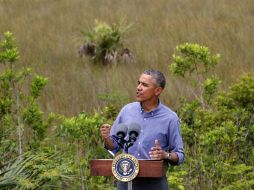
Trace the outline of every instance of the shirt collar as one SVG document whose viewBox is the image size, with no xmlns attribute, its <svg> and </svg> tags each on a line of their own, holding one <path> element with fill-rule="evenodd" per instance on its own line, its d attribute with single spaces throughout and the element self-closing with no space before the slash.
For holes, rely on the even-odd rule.
<svg viewBox="0 0 254 190">
<path fill-rule="evenodd" d="M 140 112 L 143 113 L 152 114 L 153 115 L 159 111 L 161 107 L 161 103 L 159 99 L 158 98 L 158 103 L 157 107 L 156 107 L 151 111 L 149 112 L 145 112 L 144 108 L 142 106 L 140 102 Z"/>
</svg>

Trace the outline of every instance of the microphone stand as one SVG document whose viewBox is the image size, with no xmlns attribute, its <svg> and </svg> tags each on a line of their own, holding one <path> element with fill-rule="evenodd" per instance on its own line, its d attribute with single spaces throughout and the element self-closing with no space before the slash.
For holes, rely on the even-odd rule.
<svg viewBox="0 0 254 190">
<path fill-rule="evenodd" d="M 128 189 L 128 190 L 132 190 L 132 180 L 128 182 L 127 181 Z"/>
<path fill-rule="evenodd" d="M 136 140 L 136 137 L 131 136 L 131 138 L 130 136 L 128 141 L 127 141 L 122 138 L 118 138 L 118 145 L 125 150 L 123 151 L 128 154 L 128 148 L 132 146 Z M 127 182 L 127 184 L 128 190 L 132 190 L 133 182 L 131 181 L 133 180 Z"/>
<path fill-rule="evenodd" d="M 134 144 L 129 141 L 131 140 L 129 140 L 125 142 L 124 150 L 126 154 L 127 153 L 128 155 L 128 148 Z M 132 185 L 133 187 L 132 181 L 133 180 L 127 182 L 127 188 L 128 190 L 132 190 Z"/>
</svg>

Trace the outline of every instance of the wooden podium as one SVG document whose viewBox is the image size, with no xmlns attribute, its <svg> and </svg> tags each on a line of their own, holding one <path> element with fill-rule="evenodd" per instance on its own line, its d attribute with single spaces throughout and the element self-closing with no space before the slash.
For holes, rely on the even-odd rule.
<svg viewBox="0 0 254 190">
<path fill-rule="evenodd" d="M 154 160 L 138 160 L 139 164 L 139 172 L 137 176 L 138 177 L 162 177 L 164 174 L 165 176 L 165 166 L 163 161 L 161 160 L 158 161 Z M 94 176 L 113 176 L 112 169 L 112 164 L 113 160 L 111 159 L 94 159 L 96 160 L 91 160 L 91 175 Z"/>
</svg>

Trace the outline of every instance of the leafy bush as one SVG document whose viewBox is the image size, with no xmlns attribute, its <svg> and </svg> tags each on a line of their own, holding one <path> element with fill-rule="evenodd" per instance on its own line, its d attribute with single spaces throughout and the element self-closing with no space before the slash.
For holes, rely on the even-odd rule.
<svg viewBox="0 0 254 190">
<path fill-rule="evenodd" d="M 63 149 L 62 150 L 66 156 L 72 155 L 71 158 L 76 161 L 73 166 L 76 172 L 76 176 L 73 183 L 76 185 L 76 190 L 77 188 L 84 189 L 99 189 L 103 186 L 108 186 L 104 183 L 110 183 L 111 178 L 97 177 L 98 180 L 96 184 L 94 184 L 94 179 L 90 175 L 90 161 L 93 159 L 106 158 L 110 158 L 109 154 L 104 150 L 102 140 L 100 137 L 100 126 L 105 122 L 105 118 L 101 115 L 96 113 L 93 115 L 88 115 L 84 113 L 81 113 L 76 116 L 68 118 L 63 118 L 63 122 L 56 129 L 57 136 L 61 138 L 61 140 L 65 145 L 59 143 L 59 149 Z"/>
<path fill-rule="evenodd" d="M 5 32 L 2 40 L 0 43 L 0 67 L 3 68 L 0 74 L 0 127 L 1 131 L 0 144 L 5 146 L 5 152 L 0 152 L 1 161 L 9 160 L 8 155 L 12 153 L 21 155 L 25 150 L 28 144 L 37 146 L 39 142 L 43 137 L 48 126 L 47 121 L 43 121 L 43 112 L 39 108 L 37 101 L 37 99 L 47 82 L 47 79 L 38 75 L 34 77 L 30 68 L 24 68 L 18 69 L 17 62 L 19 58 L 19 53 L 15 44 L 15 39 L 11 32 Z M 26 135 L 30 130 L 34 136 L 27 137 Z M 8 139 L 12 139 L 14 143 L 10 146 Z M 28 87 L 31 86 L 31 91 L 27 92 Z M 33 80 L 31 84 L 29 80 Z M 18 131 L 18 135 L 16 135 L 16 131 Z"/>
<path fill-rule="evenodd" d="M 31 189 L 29 190 L 36 189 L 40 190 L 53 189 L 60 189 L 72 179 L 70 167 L 69 162 L 63 157 L 59 153 L 43 152 L 41 151 L 36 153 L 34 152 L 28 152 L 12 160 L 5 164 L 5 166 L 0 167 L 0 189 L 19 189 L 24 190 Z"/>
<path fill-rule="evenodd" d="M 39 107 L 37 100 L 46 84 L 47 84 L 47 79 L 38 75 L 33 75 L 31 68 L 24 68 L 18 69 L 17 62 L 19 58 L 19 53 L 15 44 L 15 40 L 11 32 L 5 32 L 0 43 L 0 66 L 1 70 L 0 77 L 0 155 L 0 189 L 46 189 L 59 188 L 60 190 L 59 182 L 64 182 L 63 176 L 70 171 L 65 171 L 65 166 L 61 157 L 55 155 L 55 152 L 45 152 L 40 149 L 42 141 L 45 139 L 47 130 L 49 126 L 49 120 L 45 119 L 44 114 Z"/>
<path fill-rule="evenodd" d="M 110 25 L 104 22 L 100 22 L 96 20 L 95 25 L 95 27 L 89 30 L 83 32 L 84 38 L 85 46 L 83 46 L 85 49 L 85 54 L 90 56 L 93 60 L 97 62 L 101 62 L 105 64 L 112 62 L 117 62 L 117 57 L 119 56 L 118 54 L 124 53 L 124 40 L 124 36 L 130 27 L 130 25 L 128 25 L 123 21 L 117 22 L 119 23 L 114 23 Z"/>
<path fill-rule="evenodd" d="M 172 62 L 169 66 L 170 70 L 175 76 L 186 77 L 190 80 L 185 81 L 188 83 L 189 82 L 196 87 L 197 87 L 195 95 L 197 98 L 198 96 L 201 103 L 203 107 L 208 103 L 210 98 L 216 90 L 220 81 L 215 75 L 210 78 L 206 78 L 206 76 L 210 70 L 214 68 L 219 62 L 220 58 L 219 54 L 212 55 L 208 47 L 202 46 L 198 44 L 185 43 L 177 46 L 175 50 L 175 54 L 172 55 Z"/>
<path fill-rule="evenodd" d="M 94 184 L 94 178 L 90 177 L 89 163 L 92 158 L 105 158 L 109 156 L 103 148 L 99 130 L 102 123 L 106 121 L 105 117 L 100 114 L 89 115 L 82 113 L 76 116 L 68 118 L 63 116 L 51 113 L 47 118 L 39 107 L 37 100 L 47 83 L 47 79 L 41 76 L 33 75 L 31 68 L 24 68 L 18 71 L 16 66 L 19 54 L 15 45 L 15 40 L 10 32 L 5 32 L 4 38 L 0 44 L 0 67 L 4 69 L 0 76 L 0 173 L 0 189 L 21 189 L 25 190 L 40 189 L 74 189 L 113 189 L 104 183 L 112 183 L 111 178 L 97 177 L 98 182 Z M 106 115 L 106 112 L 101 113 Z M 18 130 L 18 135 L 15 134 Z"/>
<path fill-rule="evenodd" d="M 186 162 L 181 168 L 178 168 L 181 172 L 186 171 L 187 175 L 184 177 L 185 185 L 189 189 L 247 189 L 254 189 L 253 179 L 254 173 L 253 168 L 254 164 L 253 160 L 254 144 L 253 137 L 254 115 L 253 97 L 254 87 L 254 80 L 253 75 L 248 74 L 241 77 L 238 82 L 232 85 L 227 92 L 219 92 L 217 87 L 220 82 L 217 78 L 207 78 L 203 75 L 200 85 L 192 87 L 199 88 L 201 93 L 194 100 L 188 101 L 184 99 L 178 111 L 181 121 L 183 140 L 185 144 Z M 217 57 L 210 56 L 209 49 L 195 44 L 186 44 L 176 49 L 181 51 L 184 55 L 175 59 L 175 63 L 171 66 L 171 71 L 178 76 L 189 78 L 185 74 L 187 72 L 198 75 L 200 70 L 205 71 L 205 74 L 209 72 L 208 68 L 212 68 Z M 197 80 L 201 78 L 196 76 Z M 209 63 L 211 67 L 207 67 Z M 205 67 L 203 69 L 198 68 Z"/>
</svg>

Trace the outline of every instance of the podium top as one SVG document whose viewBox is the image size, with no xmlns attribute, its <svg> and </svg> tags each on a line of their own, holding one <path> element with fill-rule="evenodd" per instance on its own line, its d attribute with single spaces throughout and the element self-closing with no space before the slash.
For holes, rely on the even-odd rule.
<svg viewBox="0 0 254 190">
<path fill-rule="evenodd" d="M 139 164 L 139 172 L 137 176 L 138 177 L 160 177 L 164 176 L 166 171 L 165 166 L 166 166 L 163 160 L 138 160 Z M 113 160 L 111 159 L 94 159 L 96 160 L 92 160 L 90 164 L 91 166 L 91 175 L 94 176 L 113 176 L 112 169 L 112 164 Z"/>
</svg>

